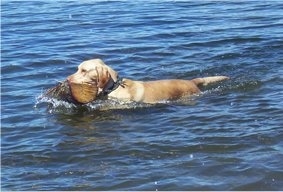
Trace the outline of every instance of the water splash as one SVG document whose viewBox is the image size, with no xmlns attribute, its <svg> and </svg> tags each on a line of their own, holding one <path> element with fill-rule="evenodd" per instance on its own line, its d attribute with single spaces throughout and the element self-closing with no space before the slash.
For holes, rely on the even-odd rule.
<svg viewBox="0 0 283 192">
<path fill-rule="evenodd" d="M 133 109 L 138 108 L 149 107 L 153 105 L 151 104 L 140 103 L 134 102 L 126 102 L 114 99 L 102 100 L 97 100 L 87 104 L 79 105 L 78 105 L 54 98 L 46 97 L 43 93 L 37 97 L 36 100 L 34 107 L 35 108 L 47 107 L 49 113 L 71 113 L 79 111 L 90 111 L 88 112 L 100 110 L 101 111 L 105 110 L 122 109 Z"/>
<path fill-rule="evenodd" d="M 235 79 L 233 80 L 229 80 L 228 82 L 224 82 L 216 86 L 207 86 L 201 93 L 191 96 L 183 98 L 173 101 L 164 100 L 159 102 L 155 104 L 149 104 L 134 102 L 127 102 L 115 99 L 99 100 L 94 101 L 88 104 L 78 105 L 61 100 L 56 99 L 54 98 L 46 97 L 44 93 L 41 93 L 36 99 L 35 108 L 47 107 L 49 113 L 72 113 L 80 111 L 85 111 L 90 112 L 99 110 L 100 111 L 120 109 L 130 109 L 143 108 L 155 106 L 160 105 L 195 105 L 198 98 L 204 96 L 217 94 L 221 94 L 235 91 L 236 90 L 246 91 L 255 89 L 262 84 L 258 81 L 253 80 L 253 81 Z"/>
<path fill-rule="evenodd" d="M 68 111 L 72 110 L 76 108 L 76 105 L 62 100 L 59 100 L 54 98 L 46 97 L 43 93 L 36 97 L 36 99 L 34 107 L 35 108 L 47 107 L 49 113 L 57 112 L 62 111 Z"/>
</svg>

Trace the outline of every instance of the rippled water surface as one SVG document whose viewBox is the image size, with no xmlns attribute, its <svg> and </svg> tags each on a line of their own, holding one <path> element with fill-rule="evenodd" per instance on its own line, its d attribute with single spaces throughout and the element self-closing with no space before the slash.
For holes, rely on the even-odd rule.
<svg viewBox="0 0 283 192">
<path fill-rule="evenodd" d="M 283 190 L 283 78 L 283 3 L 278 1 L 130 1 L 3 1 L 1 7 L 1 175 L 1 190 Z M 147 80 L 177 78 L 190 79 L 201 76 L 226 75 L 232 78 L 228 81 L 204 88 L 202 94 L 186 100 L 149 105 L 137 104 L 125 105 L 112 102 L 105 103 L 97 102 L 83 106 L 75 106 L 59 101 L 51 101 L 40 97 L 42 92 L 76 71 L 77 65 L 83 61 L 92 58 L 101 58 L 122 76 L 138 80 Z"/>
</svg>

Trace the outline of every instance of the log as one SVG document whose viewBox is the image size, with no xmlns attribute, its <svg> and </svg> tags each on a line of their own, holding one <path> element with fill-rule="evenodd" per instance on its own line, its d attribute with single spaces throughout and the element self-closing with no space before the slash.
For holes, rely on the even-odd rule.
<svg viewBox="0 0 283 192">
<path fill-rule="evenodd" d="M 44 94 L 44 96 L 61 100 L 76 104 L 85 104 L 93 101 L 96 100 L 97 96 L 98 89 L 96 84 L 83 83 L 81 84 L 70 83 L 66 80 L 62 82 L 60 82 L 55 86 L 47 90 Z"/>
</svg>

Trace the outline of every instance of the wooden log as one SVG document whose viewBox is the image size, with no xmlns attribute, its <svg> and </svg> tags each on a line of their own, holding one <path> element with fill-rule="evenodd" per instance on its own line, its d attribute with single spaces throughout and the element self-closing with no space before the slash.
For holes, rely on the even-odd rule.
<svg viewBox="0 0 283 192">
<path fill-rule="evenodd" d="M 71 103 L 80 104 L 85 104 L 94 101 L 97 97 L 97 95 L 98 89 L 96 84 L 89 84 L 85 83 L 81 84 L 70 83 L 66 80 L 62 82 L 59 82 L 56 86 L 51 88 L 46 91 L 44 95 L 48 97 L 53 98 L 60 100 L 66 101 Z"/>
</svg>

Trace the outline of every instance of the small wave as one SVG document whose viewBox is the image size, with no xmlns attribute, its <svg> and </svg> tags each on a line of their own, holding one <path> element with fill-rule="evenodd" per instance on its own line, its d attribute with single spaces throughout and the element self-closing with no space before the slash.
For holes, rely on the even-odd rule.
<svg viewBox="0 0 283 192">
<path fill-rule="evenodd" d="M 135 102 L 130 102 L 122 101 L 117 99 L 97 100 L 87 104 L 79 105 L 60 100 L 54 98 L 46 97 L 43 93 L 36 98 L 35 108 L 47 107 L 49 113 L 75 113 L 79 111 L 89 112 L 96 111 L 100 111 L 122 109 L 130 109 L 143 108 L 164 105 L 196 105 L 196 99 L 202 96 L 212 95 L 217 94 L 221 94 L 233 91 L 247 91 L 255 89 L 261 85 L 260 81 L 253 80 L 235 79 L 232 81 L 224 82 L 217 85 L 217 86 L 213 85 L 209 85 L 205 87 L 199 94 L 192 95 L 173 101 L 169 100 L 165 100 L 158 102 L 155 104 L 150 104 Z"/>
<path fill-rule="evenodd" d="M 44 96 L 43 92 L 42 94 L 37 97 L 36 96 L 36 101 L 34 107 L 34 108 L 38 108 L 45 107 L 47 106 L 49 114 L 50 113 L 62 111 L 63 112 L 67 112 L 76 108 L 76 105 L 62 100 L 59 100 L 57 99 Z"/>
<path fill-rule="evenodd" d="M 90 112 L 94 111 L 98 111 L 126 109 L 131 109 L 144 108 L 163 105 L 170 105 L 174 104 L 179 105 L 195 105 L 195 98 L 203 94 L 194 95 L 189 97 L 185 97 L 174 101 L 166 100 L 160 101 L 154 104 L 150 104 L 137 102 L 128 102 L 115 99 L 99 100 L 93 101 L 93 102 L 81 105 L 78 105 L 61 100 L 44 96 L 44 94 L 40 94 L 36 99 L 35 108 L 40 108 L 45 107 L 47 108 L 49 113 L 75 113 L 79 111 Z"/>
<path fill-rule="evenodd" d="M 60 112 L 67 113 L 71 113 L 79 111 L 94 111 L 98 110 L 103 111 L 103 110 L 124 109 L 131 109 L 147 107 L 152 106 L 152 104 L 148 104 L 135 102 L 126 102 L 114 99 L 102 100 L 97 100 L 87 104 L 79 105 L 78 105 L 61 100 L 44 96 L 44 94 L 40 94 L 36 99 L 35 108 L 47 107 L 49 113 L 56 113 Z M 161 102 L 164 103 L 166 102 Z"/>
</svg>

